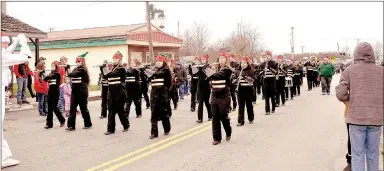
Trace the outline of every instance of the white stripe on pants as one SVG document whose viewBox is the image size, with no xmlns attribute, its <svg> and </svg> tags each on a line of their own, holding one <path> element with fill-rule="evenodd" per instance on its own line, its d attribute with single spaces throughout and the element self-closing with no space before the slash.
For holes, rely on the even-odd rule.
<svg viewBox="0 0 384 171">
<path fill-rule="evenodd" d="M 1 127 L 2 135 L 2 161 L 11 157 L 12 157 L 12 154 L 7 142 L 5 138 L 4 137 L 3 127 L 5 112 L 5 87 L 3 84 L 1 87 L 2 95 L 1 100 L 2 106 L 1 104 L 2 116 L 2 123 Z"/>
</svg>

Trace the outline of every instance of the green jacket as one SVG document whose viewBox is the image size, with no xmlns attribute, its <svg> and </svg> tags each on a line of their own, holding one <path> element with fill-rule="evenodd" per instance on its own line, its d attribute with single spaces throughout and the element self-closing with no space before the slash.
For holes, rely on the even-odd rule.
<svg viewBox="0 0 384 171">
<path fill-rule="evenodd" d="M 328 77 L 330 77 L 334 75 L 335 71 L 334 65 L 331 63 L 323 64 L 325 63 L 321 64 L 318 68 L 318 72 L 319 76 Z"/>
</svg>

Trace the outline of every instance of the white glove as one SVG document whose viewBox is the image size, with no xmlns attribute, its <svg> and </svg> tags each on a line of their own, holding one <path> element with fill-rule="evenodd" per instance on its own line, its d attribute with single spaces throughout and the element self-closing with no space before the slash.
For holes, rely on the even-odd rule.
<svg viewBox="0 0 384 171">
<path fill-rule="evenodd" d="M 64 84 L 63 82 L 60 86 L 60 88 L 64 86 Z"/>
</svg>

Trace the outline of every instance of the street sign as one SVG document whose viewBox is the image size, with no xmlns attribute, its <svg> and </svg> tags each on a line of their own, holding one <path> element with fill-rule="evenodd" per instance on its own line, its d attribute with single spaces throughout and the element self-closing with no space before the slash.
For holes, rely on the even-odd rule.
<svg viewBox="0 0 384 171">
<path fill-rule="evenodd" d="M 331 61 L 335 61 L 336 59 L 335 55 L 334 57 L 333 55 L 330 59 Z"/>
</svg>

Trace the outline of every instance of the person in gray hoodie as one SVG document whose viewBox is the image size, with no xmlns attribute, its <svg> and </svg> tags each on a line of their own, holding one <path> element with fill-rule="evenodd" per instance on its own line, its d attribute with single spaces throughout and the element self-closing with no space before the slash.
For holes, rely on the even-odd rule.
<svg viewBox="0 0 384 171">
<path fill-rule="evenodd" d="M 382 132 L 383 118 L 383 67 L 375 65 L 375 58 L 373 48 L 369 43 L 364 42 L 359 44 L 358 44 L 354 51 L 354 65 L 350 65 L 342 74 L 338 86 L 335 87 L 337 100 L 344 102 L 348 102 L 348 112 L 346 115 L 346 121 L 349 126 L 349 132 L 351 144 L 352 156 L 352 171 L 365 171 L 365 163 L 367 163 L 367 171 L 379 171 L 379 147 L 381 132 Z"/>
</svg>

